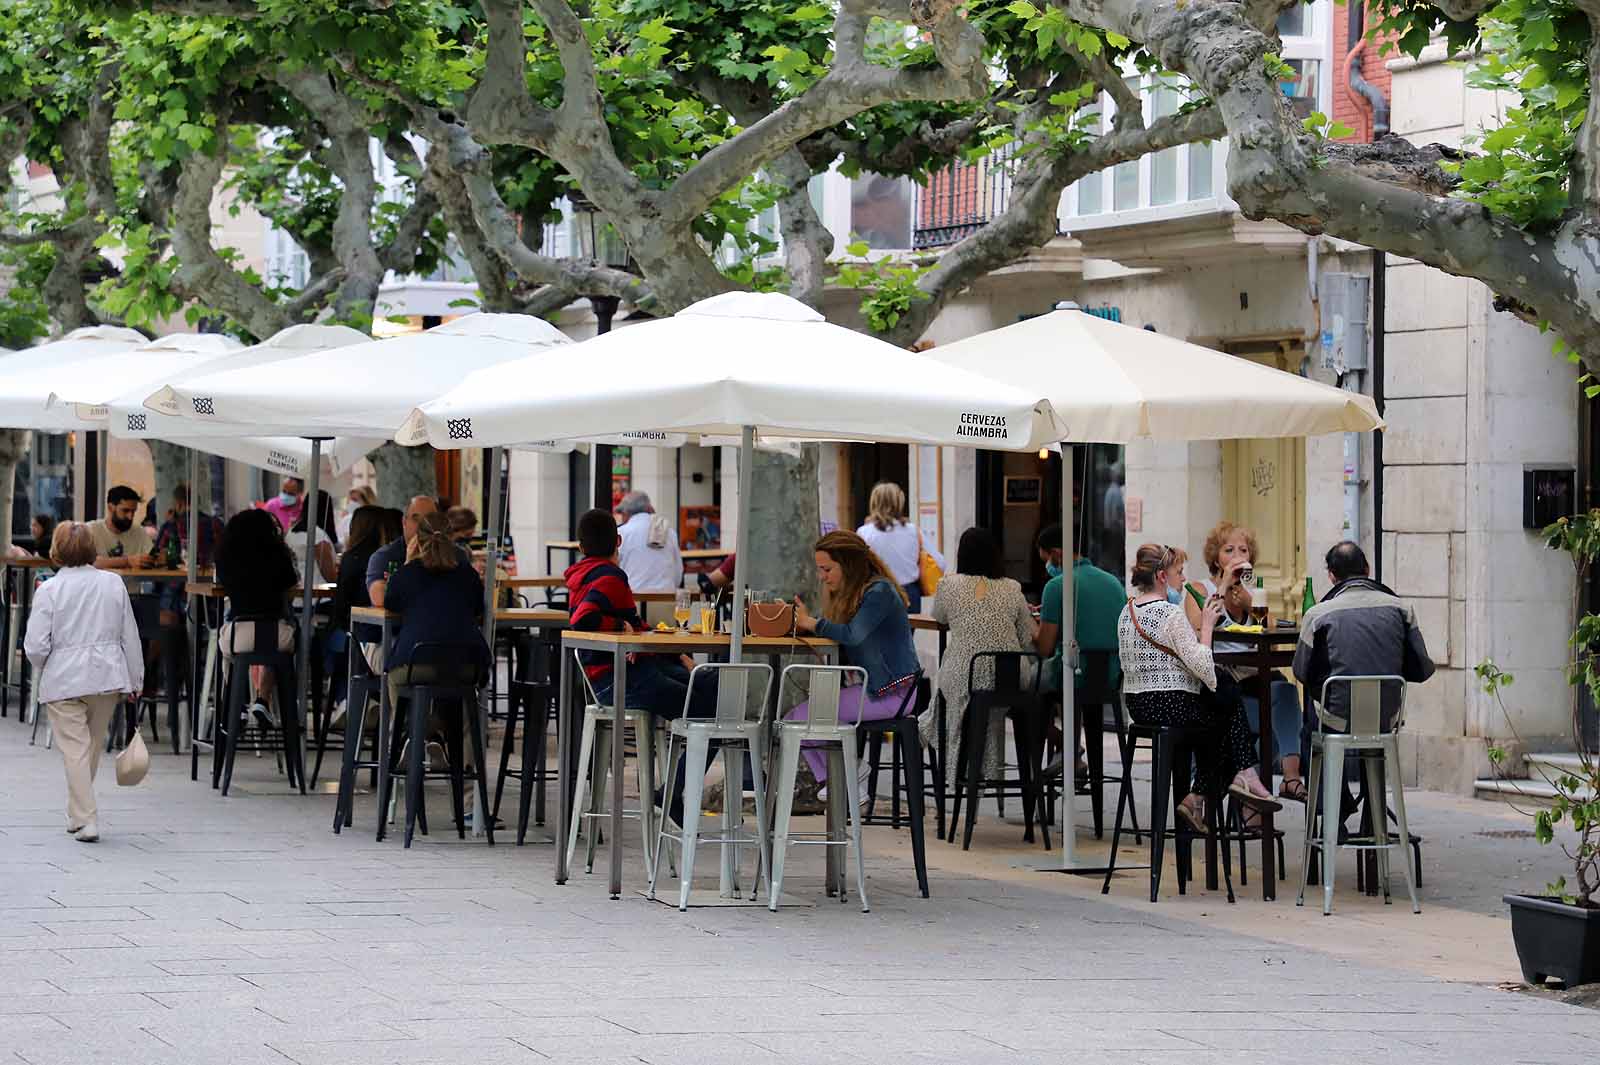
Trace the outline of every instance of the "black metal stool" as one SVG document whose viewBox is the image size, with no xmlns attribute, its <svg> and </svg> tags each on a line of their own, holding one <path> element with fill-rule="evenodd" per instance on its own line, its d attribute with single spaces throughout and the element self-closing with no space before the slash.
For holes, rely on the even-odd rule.
<svg viewBox="0 0 1600 1065">
<path fill-rule="evenodd" d="M 432 710 L 435 704 L 453 706 L 464 717 L 474 754 L 477 792 L 481 799 L 487 796 L 485 736 L 478 708 L 478 692 L 484 681 L 483 670 L 474 667 L 471 678 L 408 683 L 397 686 L 396 719 L 402 707 L 409 706 L 408 748 L 405 772 L 406 802 L 405 848 L 410 847 L 423 803 L 426 747 Z M 450 727 L 446 734 L 450 776 L 458 837 L 465 839 L 464 775 L 460 727 Z M 462 647 L 438 643 L 419 643 L 413 650 L 413 670 L 429 667 L 460 668 Z M 489 845 L 494 845 L 492 817 L 484 827 Z M 388 795 L 380 795 L 380 813 L 386 817 Z"/>
<path fill-rule="evenodd" d="M 871 763 L 868 786 L 869 812 L 863 823 L 882 823 L 882 818 L 873 816 L 883 739 L 890 737 L 892 750 L 891 788 L 892 794 L 892 827 L 900 827 L 900 793 L 904 789 L 917 882 L 922 898 L 930 897 L 926 863 L 923 801 L 926 788 L 925 772 L 917 713 L 927 705 L 929 687 L 919 668 L 913 682 L 907 688 L 895 716 L 889 719 L 858 722 L 856 729 L 858 744 L 869 747 Z"/>
<path fill-rule="evenodd" d="M 968 670 L 968 704 L 959 748 L 950 838 L 953 842 L 955 826 L 960 823 L 963 795 L 968 797 L 967 817 L 963 835 L 963 850 L 969 849 L 974 831 L 980 794 L 986 790 L 998 796 L 1021 794 L 1025 821 L 1024 842 L 1033 842 L 1036 813 L 1046 851 L 1052 846 L 1044 809 L 1045 797 L 1041 781 L 1045 726 L 1045 704 L 1039 688 L 1042 657 L 1035 652 L 981 652 L 974 655 Z M 1000 712 L 1011 722 L 1018 759 L 1018 777 L 986 780 L 981 777 L 991 717 Z M 977 681 L 979 663 L 992 662 L 993 685 L 983 688 Z M 1031 681 L 1022 681 L 1022 665 L 1026 660 L 1034 663 Z"/>
<path fill-rule="evenodd" d="M 367 712 L 381 713 L 382 678 L 371 671 L 359 642 L 352 636 L 347 647 L 348 677 L 346 689 L 346 716 L 344 726 L 341 765 L 333 829 L 335 834 L 352 824 L 357 773 L 363 770 L 378 771 L 383 754 L 376 729 L 372 739 L 373 754 L 371 760 L 361 760 L 360 753 L 366 734 Z M 379 810 L 380 820 L 387 817 L 386 807 Z"/>
<path fill-rule="evenodd" d="M 1175 805 L 1188 793 L 1190 764 L 1196 753 L 1215 748 L 1220 739 L 1215 730 L 1201 726 L 1163 726 L 1130 722 L 1127 727 L 1129 743 L 1123 752 L 1122 781 L 1102 894 L 1108 893 L 1115 870 L 1123 827 L 1123 810 L 1132 805 L 1132 762 L 1140 740 L 1147 740 L 1154 755 L 1150 800 L 1150 902 L 1158 902 L 1166 839 L 1173 838 L 1178 850 L 1177 870 L 1179 895 L 1185 894 L 1191 871 L 1191 847 L 1196 834 L 1184 824 L 1167 827 L 1168 796 Z M 1214 888 L 1214 857 L 1219 841 L 1228 902 L 1235 902 L 1231 873 L 1231 852 L 1220 829 L 1221 789 L 1218 794 L 1206 796 L 1207 881 Z"/>
<path fill-rule="evenodd" d="M 248 626 L 254 637 L 251 652 L 234 651 L 231 646 L 225 660 L 229 675 L 225 697 L 216 719 L 217 742 L 213 744 L 213 787 L 227 795 L 251 700 L 249 673 L 252 667 L 261 666 L 274 671 L 282 725 L 272 730 L 282 737 L 285 770 L 291 786 L 298 786 L 300 794 L 306 794 L 306 782 L 301 753 L 301 728 L 295 650 L 277 651 L 278 626 L 287 619 L 276 616 L 246 616 L 233 618 L 230 640 L 236 642 L 240 631 Z M 270 741 L 251 749 L 277 749 Z"/>
</svg>

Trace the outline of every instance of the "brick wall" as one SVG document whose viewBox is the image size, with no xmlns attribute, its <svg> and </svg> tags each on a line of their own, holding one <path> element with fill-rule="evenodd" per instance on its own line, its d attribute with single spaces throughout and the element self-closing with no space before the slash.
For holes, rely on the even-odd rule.
<svg viewBox="0 0 1600 1065">
<path fill-rule="evenodd" d="M 1330 73 L 1333 100 L 1331 117 L 1356 131 L 1348 140 L 1366 142 L 1371 140 L 1371 111 L 1367 101 L 1349 89 L 1345 72 L 1347 56 L 1352 45 L 1349 39 L 1348 8 L 1340 4 L 1333 12 L 1333 69 Z M 1392 101 L 1391 76 L 1386 64 L 1388 57 L 1375 42 L 1369 41 L 1358 60 L 1362 76 Z M 1374 17 L 1369 10 L 1367 20 L 1369 28 Z"/>
</svg>

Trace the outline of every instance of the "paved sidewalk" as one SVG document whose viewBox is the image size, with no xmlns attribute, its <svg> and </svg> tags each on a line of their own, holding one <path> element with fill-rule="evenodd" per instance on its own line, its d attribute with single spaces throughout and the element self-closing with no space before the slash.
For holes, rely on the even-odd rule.
<svg viewBox="0 0 1600 1065">
<path fill-rule="evenodd" d="M 371 798 L 360 800 L 354 830 L 331 835 L 332 795 L 290 796 L 266 759 L 242 758 L 229 799 L 187 779 L 187 760 L 157 754 L 149 781 L 135 790 L 101 781 L 103 843 L 80 845 L 63 833 L 64 786 L 57 754 L 26 746 L 26 730 L 7 718 L 0 726 L 0 1057 L 40 1065 L 155 1062 L 328 1065 L 537 1062 L 755 1065 L 784 1062 L 1165 1062 L 1199 1065 L 1330 1059 L 1341 1062 L 1550 1063 L 1592 1061 L 1600 1051 L 1600 1019 L 1590 1010 L 1425 975 L 1402 936 L 1441 939 L 1441 927 L 1505 928 L 1489 905 L 1454 907 L 1450 874 L 1433 869 L 1422 918 L 1356 898 L 1347 874 L 1332 918 L 1294 907 L 1292 889 L 1263 905 L 1253 884 L 1232 909 L 1214 894 L 1140 902 L 1141 872 L 1123 878 L 1109 901 L 1085 881 L 1018 868 L 1035 859 L 986 803 L 979 845 L 969 854 L 933 840 L 933 899 L 916 898 L 903 835 L 875 829 L 869 838 L 871 914 L 821 898 L 819 854 L 797 852 L 788 888 L 807 904 L 784 909 L 706 908 L 683 914 L 635 896 L 609 901 L 602 869 L 556 888 L 551 847 L 460 842 L 440 829 L 406 853 L 397 841 L 374 843 Z M 640 886 L 638 841 L 629 833 L 627 885 Z M 1352 954 L 1348 941 L 1378 939 Z"/>
</svg>

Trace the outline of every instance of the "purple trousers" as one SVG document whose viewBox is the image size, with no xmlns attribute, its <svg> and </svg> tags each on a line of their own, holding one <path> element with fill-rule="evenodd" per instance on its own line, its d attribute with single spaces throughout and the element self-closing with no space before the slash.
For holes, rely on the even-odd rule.
<svg viewBox="0 0 1600 1065">
<path fill-rule="evenodd" d="M 875 698 L 869 694 L 860 705 L 860 718 L 856 716 L 860 694 L 859 689 L 847 688 L 840 694 L 840 723 L 852 723 L 862 720 L 873 721 L 893 718 L 901 707 L 906 693 L 897 687 L 884 697 Z M 827 778 L 827 752 L 814 742 L 808 741 L 802 745 L 802 754 L 819 783 L 825 783 Z M 787 721 L 803 721 L 808 719 L 809 701 L 798 703 L 784 716 Z"/>
</svg>

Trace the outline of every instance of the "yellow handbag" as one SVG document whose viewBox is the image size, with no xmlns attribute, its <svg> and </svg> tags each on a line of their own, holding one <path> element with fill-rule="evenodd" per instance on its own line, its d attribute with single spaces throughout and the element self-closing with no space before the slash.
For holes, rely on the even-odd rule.
<svg viewBox="0 0 1600 1065">
<path fill-rule="evenodd" d="M 939 583 L 943 575 L 943 571 L 935 559 L 923 546 L 922 537 L 920 529 L 918 533 L 919 543 L 919 554 L 918 559 L 919 581 L 920 590 L 924 596 L 931 596 L 935 594 Z"/>
</svg>

